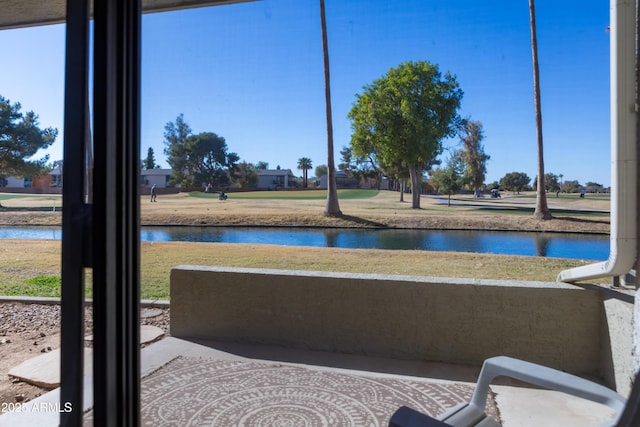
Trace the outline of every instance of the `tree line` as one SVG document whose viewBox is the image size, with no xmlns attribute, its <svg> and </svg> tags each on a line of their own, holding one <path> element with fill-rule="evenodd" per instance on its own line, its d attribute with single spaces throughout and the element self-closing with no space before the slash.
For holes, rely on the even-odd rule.
<svg viewBox="0 0 640 427">
<path fill-rule="evenodd" d="M 196 187 L 211 184 L 213 188 L 224 188 L 234 184 L 242 188 L 255 188 L 258 183 L 258 171 L 269 169 L 269 164 L 261 160 L 255 164 L 242 161 L 237 153 L 229 151 L 225 138 L 212 132 L 202 132 L 195 135 L 185 120 L 183 114 L 179 114 L 175 121 L 166 123 L 164 134 L 164 153 L 172 170 L 172 175 L 168 184 L 184 187 Z M 308 181 L 308 172 L 312 167 L 312 160 L 307 157 L 303 157 L 298 160 L 297 168 L 303 172 L 303 187 L 307 187 Z M 142 160 L 143 168 L 152 169 L 156 167 L 153 151 L 150 147 L 146 159 Z"/>
<path fill-rule="evenodd" d="M 602 193 L 610 191 L 604 185 L 591 181 L 582 184 L 577 180 L 563 180 L 563 174 L 545 173 L 544 178 L 544 193 L 579 193 L 583 190 L 592 193 Z M 501 178 L 499 182 L 494 182 L 488 185 L 489 188 L 498 188 L 516 193 L 523 191 L 537 191 L 537 185 L 538 181 L 537 176 L 533 181 L 525 172 L 510 172 Z"/>
<path fill-rule="evenodd" d="M 230 152 L 224 138 L 212 132 L 194 134 L 181 113 L 175 121 L 165 124 L 164 143 L 167 160 L 174 172 L 170 184 L 190 187 L 210 183 L 217 187 L 225 187 L 234 183 L 242 188 L 254 188 L 258 181 L 257 170 L 270 168 L 264 160 L 253 164 L 241 161 L 236 153 Z M 486 163 L 491 157 L 484 152 L 484 134 L 480 121 L 466 119 L 455 123 L 460 142 L 459 148 L 453 151 L 445 163 L 433 158 L 423 164 L 423 171 L 429 174 L 428 184 L 440 193 L 450 195 L 465 187 L 477 194 L 483 189 L 497 188 L 517 193 L 522 191 L 537 190 L 537 177 L 533 181 L 525 172 L 510 172 L 498 181 L 485 185 Z M 48 164 L 48 156 L 29 160 L 37 151 L 49 147 L 54 141 L 59 131 L 51 127 L 40 129 L 37 115 L 32 111 L 22 113 L 20 103 L 12 103 L 0 95 L 0 177 L 47 174 L 56 164 Z M 383 176 L 395 178 L 407 185 L 409 178 L 408 169 L 401 166 L 407 161 L 398 160 L 395 168 L 382 161 L 384 148 L 374 145 L 376 140 L 370 135 L 368 139 L 363 138 L 361 133 L 354 132 L 351 146 L 343 147 L 338 168 L 355 179 L 375 178 L 380 182 Z M 604 192 L 608 190 L 601 184 L 593 182 L 582 184 L 575 180 L 563 180 L 563 174 L 544 173 L 545 192 L 579 193 L 583 188 L 588 192 Z M 312 159 L 302 156 L 297 162 L 297 169 L 303 171 L 302 186 L 307 188 L 309 177 L 307 172 L 313 168 Z M 146 158 L 141 160 L 141 169 L 153 169 L 158 167 L 153 149 L 149 147 Z M 314 169 L 316 179 L 327 174 L 329 169 L 324 164 Z M 354 105 L 353 117 L 362 112 Z M 441 152 L 444 148 L 436 146 L 435 152 Z M 368 128 L 371 133 L 376 129 Z"/>
</svg>

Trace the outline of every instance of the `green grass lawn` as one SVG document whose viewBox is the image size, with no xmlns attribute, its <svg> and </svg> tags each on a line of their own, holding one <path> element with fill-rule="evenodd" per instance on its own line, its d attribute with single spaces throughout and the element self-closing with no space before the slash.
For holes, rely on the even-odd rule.
<svg viewBox="0 0 640 427">
<path fill-rule="evenodd" d="M 580 201 L 589 200 L 610 201 L 610 193 L 587 193 L 584 198 L 580 198 L 579 193 L 560 193 L 557 197 L 556 194 L 557 193 L 547 193 L 547 201 L 560 201 L 564 202 L 573 201 L 579 202 Z M 521 199 L 535 200 L 537 196 L 535 192 L 531 191 L 519 194 L 515 194 L 510 192 L 504 191 L 502 193 L 503 197 L 507 196 L 512 198 Z"/>
<path fill-rule="evenodd" d="M 0 193 L 0 200 L 6 200 L 16 198 L 46 198 L 59 199 L 63 198 L 61 194 L 33 194 L 11 193 Z"/>
<path fill-rule="evenodd" d="M 0 200 L 7 200 L 17 198 L 27 198 L 34 197 L 34 195 L 30 194 L 26 195 L 22 194 L 16 194 L 4 193 L 0 193 Z"/>
<path fill-rule="evenodd" d="M 561 270 L 587 264 L 587 261 L 552 258 L 449 252 L 428 252 L 417 250 L 391 250 L 294 247 L 271 245 L 171 242 L 143 242 L 141 246 L 141 263 L 140 270 L 142 299 L 169 299 L 169 284 L 171 268 L 185 264 L 219 266 L 366 273 L 515 280 L 553 281 Z M 60 297 L 60 282 L 61 242 L 50 240 L 6 239 L 0 249 L 0 295 L 13 296 Z M 92 274 L 88 268 L 86 282 L 86 296 L 92 297 Z"/>
<path fill-rule="evenodd" d="M 457 195 L 451 197 L 451 207 L 445 203 L 433 204 L 423 203 L 423 209 L 449 213 L 453 214 L 460 213 L 479 213 L 503 215 L 511 215 L 523 217 L 532 216 L 535 210 L 535 196 L 529 195 L 515 196 L 503 199 L 474 199 Z M 547 200 L 553 216 L 557 218 L 566 217 L 585 219 L 609 219 L 609 195 L 597 195 L 600 196 L 586 201 L 578 196 L 564 198 L 551 198 Z M 446 196 L 434 196 L 441 198 Z"/>
<path fill-rule="evenodd" d="M 326 190 L 284 190 L 280 191 L 266 191 L 238 192 L 228 193 L 229 199 L 266 200 L 321 200 L 326 199 L 327 195 Z M 376 196 L 380 191 L 376 190 L 349 189 L 339 189 L 338 194 L 339 200 L 369 199 Z M 193 197 L 204 198 L 218 198 L 218 193 L 192 192 L 188 194 Z"/>
</svg>

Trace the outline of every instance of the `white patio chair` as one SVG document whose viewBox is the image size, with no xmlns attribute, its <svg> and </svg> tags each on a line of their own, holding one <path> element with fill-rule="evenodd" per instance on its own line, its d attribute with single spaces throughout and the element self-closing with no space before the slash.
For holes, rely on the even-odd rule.
<svg viewBox="0 0 640 427">
<path fill-rule="evenodd" d="M 491 416 L 485 413 L 486 402 L 490 384 L 495 377 L 504 376 L 516 379 L 543 388 L 562 392 L 608 406 L 616 411 L 615 419 L 605 423 L 600 427 L 640 427 L 640 381 L 635 381 L 632 391 L 627 401 L 619 394 L 603 386 L 567 373 L 532 363 L 504 356 L 487 359 L 484 363 L 471 402 L 457 405 L 435 419 L 403 406 L 395 412 L 389 423 L 389 427 L 432 427 L 440 426 L 463 427 L 501 427 Z"/>
</svg>

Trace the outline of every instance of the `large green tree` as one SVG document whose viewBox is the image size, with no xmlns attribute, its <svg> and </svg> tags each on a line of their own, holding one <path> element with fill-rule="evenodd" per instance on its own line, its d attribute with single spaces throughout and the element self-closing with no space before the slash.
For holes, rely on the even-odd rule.
<svg viewBox="0 0 640 427">
<path fill-rule="evenodd" d="M 144 168 L 148 170 L 153 169 L 156 167 L 154 152 L 153 148 L 149 147 L 148 149 L 147 156 L 144 161 Z"/>
<path fill-rule="evenodd" d="M 187 140 L 186 149 L 188 155 L 188 162 L 193 172 L 193 184 L 198 185 L 205 183 L 211 183 L 214 188 L 228 185 L 235 177 L 239 156 L 233 152 L 228 152 L 228 148 L 224 138 L 212 132 L 205 132 L 190 136 Z"/>
<path fill-rule="evenodd" d="M 165 147 L 164 152 L 167 157 L 167 161 L 172 170 L 172 175 L 169 184 L 183 186 L 190 186 L 193 172 L 188 163 L 188 154 L 186 150 L 186 143 L 192 131 L 188 124 L 184 120 L 183 114 L 180 114 L 174 122 L 170 122 L 165 125 L 164 140 Z"/>
<path fill-rule="evenodd" d="M 529 184 L 531 180 L 526 173 L 520 172 L 512 172 L 506 174 L 500 181 L 500 188 L 506 190 L 518 193 L 525 190 L 529 189 Z"/>
<path fill-rule="evenodd" d="M 560 190 L 560 185 L 559 176 L 555 174 L 551 173 L 545 173 L 544 183 L 546 187 L 545 192 L 555 192 Z M 533 181 L 533 186 L 532 184 L 533 189 L 537 191 L 537 185 L 538 180 L 536 175 L 536 177 Z"/>
<path fill-rule="evenodd" d="M 241 188 L 245 189 L 250 188 L 256 188 L 259 180 L 259 177 L 257 173 L 257 166 L 247 162 L 240 162 L 237 166 L 237 181 Z"/>
<path fill-rule="evenodd" d="M 21 113 L 21 103 L 12 103 L 0 95 L 0 176 L 28 176 L 39 173 L 46 168 L 48 156 L 38 159 L 30 159 L 41 149 L 47 149 L 55 140 L 58 133 L 57 129 L 51 128 L 40 129 L 37 115 L 32 111 Z"/>
<path fill-rule="evenodd" d="M 361 153 L 357 145 L 368 146 L 378 157 L 382 165 L 401 165 L 408 170 L 411 181 L 413 208 L 420 208 L 420 193 L 422 177 L 426 165 L 430 165 L 442 152 L 442 143 L 445 139 L 454 135 L 461 121 L 458 112 L 463 94 L 455 77 L 448 72 L 443 75 L 438 66 L 427 61 L 401 63 L 398 67 L 390 69 L 386 75 L 365 86 L 362 94 L 356 95 L 356 102 L 348 115 L 352 122 L 352 142 L 355 152 Z"/>
<path fill-rule="evenodd" d="M 567 193 L 578 193 L 582 187 L 582 185 L 576 180 L 565 180 L 561 185 L 561 191 Z"/>
<path fill-rule="evenodd" d="M 164 137 L 166 159 L 172 169 L 172 177 L 170 183 L 186 187 L 198 186 L 207 183 L 217 186 L 227 185 L 234 179 L 239 157 L 236 153 L 229 153 L 225 138 L 211 132 L 204 132 L 193 136 L 190 126 L 184 120 L 183 115 L 179 114 L 175 122 L 166 123 Z"/>
<path fill-rule="evenodd" d="M 484 184 L 487 169 L 486 164 L 490 157 L 489 155 L 485 154 L 482 142 L 484 136 L 481 123 L 477 121 L 465 120 L 460 136 L 463 147 L 460 153 L 465 165 L 465 172 L 464 177 L 474 191 L 475 196 L 479 197 L 481 188 Z"/>
</svg>

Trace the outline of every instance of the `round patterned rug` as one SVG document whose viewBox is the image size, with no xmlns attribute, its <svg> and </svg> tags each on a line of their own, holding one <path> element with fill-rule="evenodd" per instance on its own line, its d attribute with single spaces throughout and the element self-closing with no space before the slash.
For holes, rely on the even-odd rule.
<svg viewBox="0 0 640 427">
<path fill-rule="evenodd" d="M 226 361 L 179 357 L 143 379 L 141 386 L 141 424 L 152 426 L 196 426 L 307 427 L 334 426 L 386 427 L 391 416 L 398 407 L 405 405 L 431 415 L 437 415 L 451 406 L 470 399 L 473 389 L 467 385 L 452 383 L 432 383 L 427 381 L 365 376 L 348 373 L 320 370 L 296 366 L 236 361 Z"/>
</svg>

